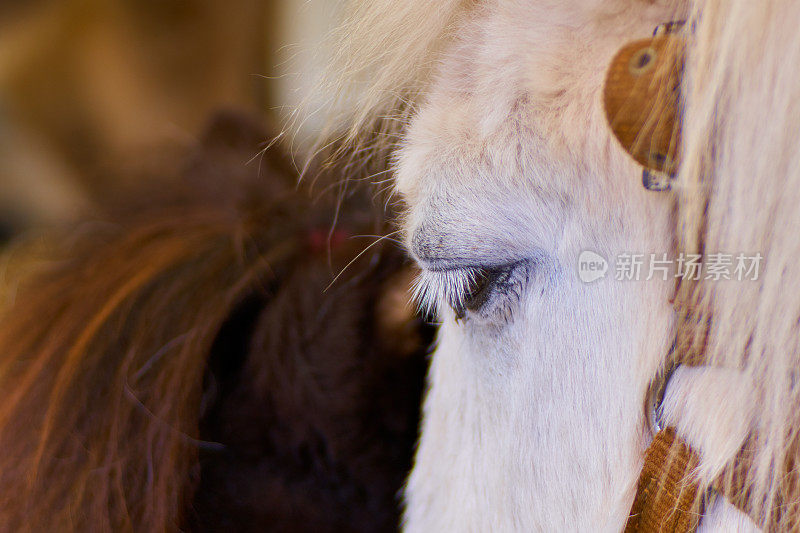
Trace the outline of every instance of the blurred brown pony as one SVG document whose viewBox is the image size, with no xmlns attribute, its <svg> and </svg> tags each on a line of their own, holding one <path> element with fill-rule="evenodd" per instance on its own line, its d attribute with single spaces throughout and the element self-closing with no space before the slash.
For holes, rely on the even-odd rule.
<svg viewBox="0 0 800 533">
<path fill-rule="evenodd" d="M 409 276 L 403 255 L 388 239 L 364 238 L 386 232 L 386 217 L 367 192 L 346 192 L 341 168 L 324 171 L 312 196 L 306 186 L 298 187 L 295 169 L 278 148 L 267 148 L 254 158 L 267 133 L 249 121 L 228 113 L 218 118 L 188 162 L 178 183 L 108 208 L 110 213 L 64 234 L 35 272 L 20 282 L 0 318 L 0 531 L 171 531 L 182 530 L 379 531 L 396 529 L 398 513 L 396 497 L 411 461 L 425 366 L 424 351 L 431 334 L 404 301 Z"/>
</svg>

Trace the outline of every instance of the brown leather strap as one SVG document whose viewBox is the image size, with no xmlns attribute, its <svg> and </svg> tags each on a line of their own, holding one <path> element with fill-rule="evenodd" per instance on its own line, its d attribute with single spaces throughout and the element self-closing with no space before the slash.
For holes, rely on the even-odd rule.
<svg viewBox="0 0 800 533">
<path fill-rule="evenodd" d="M 697 455 L 677 436 L 673 428 L 666 428 L 656 435 L 645 455 L 644 465 L 638 483 L 637 492 L 624 533 L 660 532 L 671 533 L 689 533 L 696 531 L 700 518 L 700 509 L 699 486 L 692 473 L 700 462 Z"/>
<path fill-rule="evenodd" d="M 676 173 L 680 157 L 680 82 L 683 69 L 685 41 L 676 31 L 682 24 L 671 24 L 664 33 L 657 31 L 653 38 L 630 43 L 622 48 L 614 58 L 608 72 L 604 89 L 604 106 L 611 130 L 629 154 L 646 169 L 669 175 Z M 699 484 L 692 474 L 699 462 L 697 455 L 676 434 L 672 427 L 658 432 L 646 453 L 631 514 L 625 528 L 626 533 L 641 532 L 689 533 L 696 531 L 700 518 Z M 701 363 L 705 347 L 707 316 L 699 312 L 697 283 L 680 285 L 676 292 L 676 306 L 679 326 L 675 346 L 668 357 L 667 366 Z M 649 187 L 653 190 L 664 190 L 666 186 Z"/>
<path fill-rule="evenodd" d="M 668 427 L 657 433 L 646 453 L 644 464 L 638 483 L 637 492 L 626 528 L 626 533 L 645 532 L 693 533 L 697 529 L 701 516 L 700 485 L 692 473 L 699 463 L 699 457 L 683 440 L 678 437 L 674 428 Z M 667 365 L 684 365 L 693 366 L 702 365 L 707 340 L 709 319 L 707 302 L 703 301 L 699 283 L 690 280 L 679 284 L 674 302 L 678 320 L 678 332 L 673 349 L 667 357 Z"/>
<path fill-rule="evenodd" d="M 603 94 L 605 111 L 611 129 L 625 150 L 638 162 L 646 168 L 671 175 L 677 171 L 679 161 L 680 131 L 679 109 L 680 83 L 683 67 L 684 40 L 679 36 L 668 34 L 649 39 L 636 41 L 623 47 L 614 58 L 608 71 Z"/>
</svg>

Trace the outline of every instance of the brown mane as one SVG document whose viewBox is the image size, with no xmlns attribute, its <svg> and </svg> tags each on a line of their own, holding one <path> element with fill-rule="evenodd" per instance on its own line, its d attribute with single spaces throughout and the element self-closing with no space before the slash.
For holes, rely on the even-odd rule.
<svg viewBox="0 0 800 533">
<path fill-rule="evenodd" d="M 0 318 L 0 450 L 0 523 L 4 531 L 152 531 L 213 528 L 318 530 L 346 524 L 353 530 L 391 529 L 397 518 L 395 494 L 410 463 L 423 370 L 421 337 L 410 344 L 395 341 L 382 327 L 375 310 L 403 267 L 402 255 L 390 246 L 374 246 L 325 294 L 330 279 L 365 243 L 351 239 L 331 248 L 328 231 L 338 205 L 329 195 L 316 202 L 295 190 L 296 175 L 278 150 L 267 150 L 258 164 L 243 166 L 265 134 L 242 120 L 228 116 L 220 119 L 191 161 L 178 194 L 161 193 L 110 218 L 112 222 L 84 225 L 76 238 L 62 241 L 60 258 L 22 285 L 14 303 Z M 343 210 L 337 227 L 359 234 L 375 234 L 384 224 L 369 203 L 359 199 Z M 420 330 L 411 320 L 398 326 L 409 339 Z M 396 386 L 385 384 L 391 374 Z"/>
</svg>

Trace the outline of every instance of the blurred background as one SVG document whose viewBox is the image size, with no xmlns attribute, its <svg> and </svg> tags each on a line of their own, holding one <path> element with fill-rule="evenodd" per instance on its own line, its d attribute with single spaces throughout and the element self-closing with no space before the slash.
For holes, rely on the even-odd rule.
<svg viewBox="0 0 800 533">
<path fill-rule="evenodd" d="M 231 108 L 252 113 L 279 126 L 293 107 L 309 95 L 317 77 L 327 61 L 326 37 L 336 20 L 338 2 L 325 0 L 0 0 L 0 243 L 27 229 L 58 225 L 103 202 L 110 195 L 122 195 L 140 180 L 169 176 L 185 150 L 192 146 L 214 111 Z M 315 130 L 313 121 L 306 124 L 306 132 Z"/>
</svg>

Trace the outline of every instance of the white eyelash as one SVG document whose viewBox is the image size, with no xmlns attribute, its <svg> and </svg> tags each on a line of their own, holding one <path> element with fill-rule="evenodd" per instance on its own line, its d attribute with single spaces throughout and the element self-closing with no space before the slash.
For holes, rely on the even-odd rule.
<svg viewBox="0 0 800 533">
<path fill-rule="evenodd" d="M 467 295 L 478 279 L 479 270 L 471 268 L 443 271 L 433 271 L 425 270 L 421 271 L 414 283 L 412 290 L 412 297 L 416 302 L 421 312 L 430 316 L 435 316 L 440 305 L 447 305 L 457 310 L 465 307 Z"/>
</svg>

